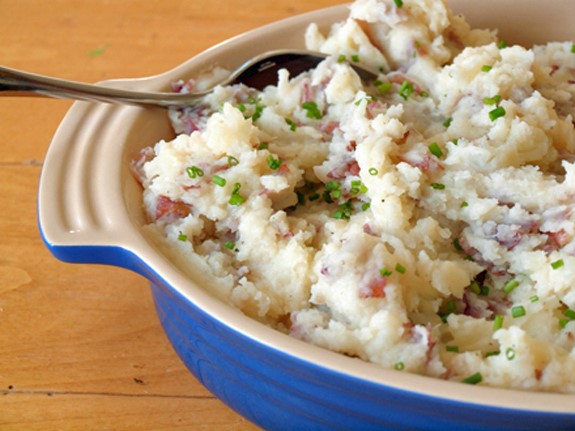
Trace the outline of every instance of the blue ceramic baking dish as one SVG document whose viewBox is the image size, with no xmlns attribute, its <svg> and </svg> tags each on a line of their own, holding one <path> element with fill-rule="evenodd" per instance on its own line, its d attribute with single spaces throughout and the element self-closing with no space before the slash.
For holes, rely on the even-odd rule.
<svg viewBox="0 0 575 431">
<path fill-rule="evenodd" d="M 135 271 L 150 281 L 159 318 L 175 350 L 190 370 L 209 390 L 239 413 L 267 430 L 554 430 L 575 430 L 575 395 L 523 392 L 460 384 L 389 370 L 313 346 L 280 333 L 250 319 L 210 295 L 199 274 L 185 273 L 167 258 L 146 232 L 140 187 L 130 173 L 129 164 L 141 148 L 173 135 L 165 110 L 77 102 L 73 105 L 56 133 L 46 158 L 39 188 L 39 224 L 45 244 L 57 258 L 67 262 L 109 264 Z M 303 47 L 303 30 L 311 21 L 325 27 L 347 15 L 347 6 L 343 5 L 278 22 L 231 39 L 195 57 L 171 71 L 150 78 L 107 82 L 107 85 L 151 91 L 168 89 L 173 81 L 192 76 L 215 64 L 233 68 L 251 56 L 268 49 Z M 460 0 L 450 2 L 455 10 L 462 11 L 473 24 L 502 28 L 508 38 L 526 43 L 564 37 L 575 17 L 575 10 L 568 0 L 545 3 L 538 1 L 490 1 L 476 2 Z"/>
</svg>

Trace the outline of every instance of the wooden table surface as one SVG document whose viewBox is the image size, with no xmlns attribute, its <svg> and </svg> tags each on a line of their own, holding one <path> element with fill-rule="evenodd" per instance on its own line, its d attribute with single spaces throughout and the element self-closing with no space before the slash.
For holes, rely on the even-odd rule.
<svg viewBox="0 0 575 431">
<path fill-rule="evenodd" d="M 125 270 L 110 267 L 66 264 L 56 260 L 43 245 L 37 226 L 36 195 L 44 157 L 53 134 L 71 102 L 53 99 L 0 97 L 0 327 L 0 430 L 251 430 L 256 428 L 224 405 L 197 382 L 181 363 L 164 336 L 155 313 L 146 280 Z M 177 65 L 212 45 L 245 31 L 288 16 L 343 3 L 339 0 L 311 0 L 297 3 L 291 0 L 43 0 L 0 0 L 0 64 L 43 74 L 89 82 L 115 78 L 143 77 L 162 72 Z"/>
</svg>

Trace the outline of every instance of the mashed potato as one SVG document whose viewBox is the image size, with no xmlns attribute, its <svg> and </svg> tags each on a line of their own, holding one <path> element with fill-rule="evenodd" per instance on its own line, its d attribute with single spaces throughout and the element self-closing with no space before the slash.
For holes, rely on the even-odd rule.
<svg viewBox="0 0 575 431">
<path fill-rule="evenodd" d="M 167 254 L 185 271 L 208 286 L 214 294 L 255 319 L 305 341 L 390 368 L 457 381 L 531 390 L 575 392 L 575 130 L 573 120 L 575 97 L 575 44 L 554 43 L 529 49 L 507 45 L 491 31 L 471 29 L 462 17 L 454 15 L 440 0 L 358 0 L 350 6 L 350 16 L 323 35 L 314 24 L 305 35 L 307 48 L 332 54 L 315 69 L 294 77 L 280 70 L 277 84 L 260 92 L 240 85 L 215 88 L 199 108 L 170 112 L 178 137 L 146 149 L 133 167 L 143 185 L 145 205 L 151 221 L 147 230 L 160 241 Z M 378 81 L 364 84 L 350 64 L 357 62 L 380 73 Z"/>
</svg>

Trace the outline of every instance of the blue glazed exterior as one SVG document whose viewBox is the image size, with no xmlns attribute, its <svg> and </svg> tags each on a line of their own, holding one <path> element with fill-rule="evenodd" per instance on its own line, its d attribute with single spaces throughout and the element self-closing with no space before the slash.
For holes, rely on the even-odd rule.
<svg viewBox="0 0 575 431">
<path fill-rule="evenodd" d="M 575 418 L 571 415 L 540 414 L 532 412 L 499 409 L 440 399 L 383 386 L 349 376 L 321 367 L 261 344 L 230 328 L 206 314 L 169 286 L 157 281 L 151 284 L 158 315 L 167 335 L 179 356 L 196 377 L 215 395 L 246 418 L 268 430 L 456 430 L 575 430 Z"/>
</svg>

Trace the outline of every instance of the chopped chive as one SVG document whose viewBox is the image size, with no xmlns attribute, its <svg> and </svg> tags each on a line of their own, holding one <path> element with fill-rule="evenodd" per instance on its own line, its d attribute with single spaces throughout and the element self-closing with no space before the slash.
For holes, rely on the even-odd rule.
<svg viewBox="0 0 575 431">
<path fill-rule="evenodd" d="M 459 347 L 455 345 L 446 345 L 446 351 L 451 352 L 458 353 L 459 351 Z"/>
<path fill-rule="evenodd" d="M 216 185 L 220 187 L 224 187 L 225 186 L 227 182 L 226 179 L 220 176 L 216 175 L 214 175 L 212 179 L 212 182 Z"/>
<path fill-rule="evenodd" d="M 234 186 L 233 191 L 231 195 L 229 200 L 229 204 L 233 205 L 238 206 L 244 203 L 246 199 L 246 198 L 241 195 L 240 195 L 239 191 L 241 187 L 241 183 L 235 183 Z"/>
<path fill-rule="evenodd" d="M 396 263 L 395 269 L 398 273 L 402 274 L 406 273 L 406 268 L 402 265 L 398 263 L 397 265 Z"/>
<path fill-rule="evenodd" d="M 184 234 L 180 232 L 177 239 L 179 240 L 177 241 L 181 241 L 183 242 L 187 241 L 188 238 L 187 235 Z"/>
<path fill-rule="evenodd" d="M 296 131 L 297 129 L 297 124 L 295 122 L 288 118 L 286 118 L 285 121 L 289 126 L 291 131 Z"/>
<path fill-rule="evenodd" d="M 193 178 L 202 177 L 204 176 L 204 171 L 200 168 L 196 166 L 190 166 L 186 168 L 186 172 L 189 178 Z"/>
<path fill-rule="evenodd" d="M 405 369 L 405 364 L 402 362 L 398 362 L 394 364 L 394 369 L 398 371 L 401 371 Z"/>
<path fill-rule="evenodd" d="M 366 211 L 371 208 L 371 203 L 369 202 L 365 202 L 367 203 L 363 203 L 361 207 L 362 211 Z"/>
<path fill-rule="evenodd" d="M 246 106 L 243 104 L 239 103 L 234 106 L 241 112 L 244 113 L 246 110 Z"/>
<path fill-rule="evenodd" d="M 489 117 L 491 121 L 494 121 L 501 117 L 505 116 L 506 112 L 504 108 L 501 106 L 498 107 L 489 112 Z"/>
<path fill-rule="evenodd" d="M 486 357 L 496 356 L 500 354 L 500 351 L 490 351 L 485 354 L 485 358 Z"/>
<path fill-rule="evenodd" d="M 517 318 L 522 317 L 526 315 L 526 311 L 524 307 L 521 305 L 517 306 L 512 307 L 511 312 L 511 314 L 513 318 Z"/>
<path fill-rule="evenodd" d="M 393 272 L 385 267 L 382 267 L 379 271 L 380 275 L 386 277 L 386 276 L 390 276 L 392 273 Z"/>
<path fill-rule="evenodd" d="M 470 290 L 478 295 L 481 294 L 481 287 L 477 281 L 475 280 L 473 280 L 470 285 Z"/>
<path fill-rule="evenodd" d="M 104 54 L 106 47 L 105 46 L 94 49 L 88 52 L 88 55 L 91 57 L 97 57 Z"/>
<path fill-rule="evenodd" d="M 456 303 L 454 300 L 450 300 L 446 302 L 445 305 L 448 312 L 452 313 L 456 311 Z"/>
<path fill-rule="evenodd" d="M 369 169 L 368 172 L 371 176 L 374 176 L 378 174 L 379 173 L 377 169 L 373 167 Z"/>
<path fill-rule="evenodd" d="M 309 118 L 316 119 L 320 119 L 324 116 L 323 115 L 318 106 L 316 102 L 310 101 L 302 103 L 302 108 L 306 110 L 306 116 Z"/>
<path fill-rule="evenodd" d="M 503 49 L 507 47 L 508 47 L 508 45 L 506 41 L 504 40 L 500 40 L 497 45 L 497 46 L 499 49 Z"/>
<path fill-rule="evenodd" d="M 464 251 L 463 250 L 463 249 L 458 238 L 457 238 L 453 240 L 453 244 L 456 250 L 460 252 Z"/>
<path fill-rule="evenodd" d="M 529 299 L 531 303 L 533 303 L 539 301 L 539 297 L 536 295 L 534 295 L 529 298 Z"/>
<path fill-rule="evenodd" d="M 571 47 L 571 53 L 575 53 L 575 45 L 574 43 Z"/>
<path fill-rule="evenodd" d="M 443 126 L 447 128 L 449 128 L 449 127 L 451 124 L 453 120 L 452 118 L 450 118 L 446 119 L 443 123 Z"/>
<path fill-rule="evenodd" d="M 232 156 L 228 156 L 227 158 L 227 162 L 229 166 L 235 166 L 239 164 L 239 160 L 236 158 Z"/>
<path fill-rule="evenodd" d="M 367 188 L 361 181 L 362 180 L 353 180 L 352 182 L 351 180 L 351 185 L 350 194 L 354 195 L 367 193 L 368 189 Z"/>
<path fill-rule="evenodd" d="M 490 287 L 485 285 L 484 284 L 481 288 L 480 295 L 484 296 L 488 296 L 490 291 Z"/>
<path fill-rule="evenodd" d="M 488 72 L 492 70 L 492 66 L 488 65 L 483 65 L 481 69 L 484 72 Z"/>
<path fill-rule="evenodd" d="M 480 372 L 478 372 L 466 378 L 462 381 L 463 383 L 470 384 L 474 385 L 480 383 L 483 379 L 483 378 Z"/>
<path fill-rule="evenodd" d="M 460 206 L 460 208 L 465 208 L 469 206 L 469 203 L 467 201 L 463 201 Z"/>
<path fill-rule="evenodd" d="M 403 0 L 394 0 L 394 2 L 398 8 L 402 8 L 403 6 Z"/>
<path fill-rule="evenodd" d="M 565 317 L 567 317 L 572 320 L 575 320 L 575 311 L 568 309 L 563 312 L 563 313 Z"/>
<path fill-rule="evenodd" d="M 377 90 L 382 94 L 386 94 L 387 93 L 392 89 L 392 85 L 391 82 L 387 81 L 386 82 L 376 81 L 375 85 L 376 85 Z"/>
<path fill-rule="evenodd" d="M 504 316 L 500 315 L 496 315 L 493 322 L 493 330 L 496 331 L 502 328 L 504 319 Z"/>
<path fill-rule="evenodd" d="M 308 200 L 311 201 L 315 201 L 319 199 L 321 197 L 319 193 L 314 193 L 309 196 L 308 195 Z"/>
<path fill-rule="evenodd" d="M 564 262 L 563 259 L 560 259 L 556 261 L 551 263 L 551 267 L 555 270 L 560 268 L 564 266 Z"/>
<path fill-rule="evenodd" d="M 428 146 L 428 150 L 431 151 L 429 152 L 438 158 L 444 157 L 443 156 L 444 154 L 439 145 L 435 142 Z"/>
<path fill-rule="evenodd" d="M 414 88 L 413 84 L 408 81 L 403 81 L 399 89 L 399 93 L 401 97 L 405 100 L 407 100 L 412 93 L 414 92 Z"/>
<path fill-rule="evenodd" d="M 451 142 L 456 146 L 457 146 L 459 142 L 458 143 L 458 139 L 453 139 Z"/>
<path fill-rule="evenodd" d="M 520 283 L 519 281 L 515 279 L 512 279 L 506 283 L 503 288 L 503 290 L 505 293 L 509 293 L 513 291 Z"/>
<path fill-rule="evenodd" d="M 342 54 L 339 56 L 337 61 L 340 63 L 342 63 L 346 61 L 346 56 Z"/>
<path fill-rule="evenodd" d="M 355 54 L 351 56 L 351 60 L 354 62 L 358 63 L 360 60 L 359 55 Z"/>
<path fill-rule="evenodd" d="M 236 243 L 231 241 L 227 241 L 224 243 L 224 247 L 231 250 L 235 249 L 236 245 Z"/>
<path fill-rule="evenodd" d="M 516 354 L 514 349 L 510 347 L 506 349 L 505 355 L 508 360 L 512 360 L 515 358 Z"/>
<path fill-rule="evenodd" d="M 259 144 L 257 148 L 259 150 L 267 150 L 268 148 L 268 143 L 263 142 Z"/>
<path fill-rule="evenodd" d="M 500 95 L 496 95 L 492 97 L 487 97 L 483 98 L 483 103 L 487 105 L 497 105 L 501 100 L 502 99 Z"/>
<path fill-rule="evenodd" d="M 277 159 L 272 155 L 270 154 L 267 158 L 267 163 L 269 167 L 273 170 L 278 170 L 280 167 L 282 163 L 279 159 Z"/>
<path fill-rule="evenodd" d="M 430 185 L 433 189 L 438 190 L 443 190 L 447 187 L 443 184 L 439 183 L 431 183 Z"/>
</svg>

